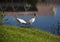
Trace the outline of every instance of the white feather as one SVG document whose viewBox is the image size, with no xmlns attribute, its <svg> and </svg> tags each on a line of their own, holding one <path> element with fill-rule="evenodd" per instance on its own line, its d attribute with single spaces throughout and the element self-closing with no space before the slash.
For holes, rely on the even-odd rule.
<svg viewBox="0 0 60 42">
<path fill-rule="evenodd" d="M 26 24 L 26 20 L 25 22 L 23 19 L 17 18 L 17 20 L 21 23 L 22 23 Z"/>
<path fill-rule="evenodd" d="M 32 18 L 27 22 L 31 24 L 35 21 L 35 17 Z"/>
<path fill-rule="evenodd" d="M 18 18 L 15 18 L 22 24 L 32 24 L 35 20 L 36 16 L 35 16 L 32 18 L 27 22 L 22 19 Z"/>
</svg>

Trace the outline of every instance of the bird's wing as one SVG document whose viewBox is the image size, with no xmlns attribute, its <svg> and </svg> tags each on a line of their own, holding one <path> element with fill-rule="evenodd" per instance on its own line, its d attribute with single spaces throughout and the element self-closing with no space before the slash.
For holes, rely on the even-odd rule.
<svg viewBox="0 0 60 42">
<path fill-rule="evenodd" d="M 36 17 L 32 18 L 27 22 L 31 24 L 35 21 L 35 18 Z"/>
<path fill-rule="evenodd" d="M 27 22 L 22 19 L 18 18 L 17 19 L 20 23 L 24 23 L 25 24 Z"/>
</svg>

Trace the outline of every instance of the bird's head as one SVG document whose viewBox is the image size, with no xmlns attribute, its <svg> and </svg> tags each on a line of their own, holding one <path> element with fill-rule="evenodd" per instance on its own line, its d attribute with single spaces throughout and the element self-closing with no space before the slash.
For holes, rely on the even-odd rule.
<svg viewBox="0 0 60 42">
<path fill-rule="evenodd" d="M 36 16 L 36 13 L 34 13 L 34 16 Z"/>
</svg>

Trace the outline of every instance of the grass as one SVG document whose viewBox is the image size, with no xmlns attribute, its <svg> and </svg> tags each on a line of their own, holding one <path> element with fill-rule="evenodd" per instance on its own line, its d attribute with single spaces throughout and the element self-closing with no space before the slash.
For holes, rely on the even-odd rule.
<svg viewBox="0 0 60 42">
<path fill-rule="evenodd" d="M 0 26 L 0 42 L 60 42 L 60 36 L 56 36 L 48 33 L 46 32 L 40 31 L 42 30 L 28 28 L 24 28 L 11 26 Z"/>
</svg>

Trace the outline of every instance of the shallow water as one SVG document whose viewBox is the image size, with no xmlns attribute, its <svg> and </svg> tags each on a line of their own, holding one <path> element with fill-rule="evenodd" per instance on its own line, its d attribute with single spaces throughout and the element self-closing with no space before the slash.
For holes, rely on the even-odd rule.
<svg viewBox="0 0 60 42">
<path fill-rule="evenodd" d="M 8 26 L 6 25 L 13 26 L 26 27 L 31 28 L 37 28 L 51 33 L 58 35 L 60 35 L 60 32 L 59 34 L 60 31 L 58 33 L 58 26 L 57 22 L 59 22 L 60 24 L 60 6 L 58 6 L 56 12 L 56 16 L 38 16 L 36 17 L 36 21 L 31 25 L 23 25 L 18 22 L 15 18 L 16 17 L 10 16 L 5 16 L 3 20 L 3 25 Z M 27 21 L 33 17 L 31 16 L 17 16 L 20 18 L 25 19 L 23 20 Z"/>
</svg>

